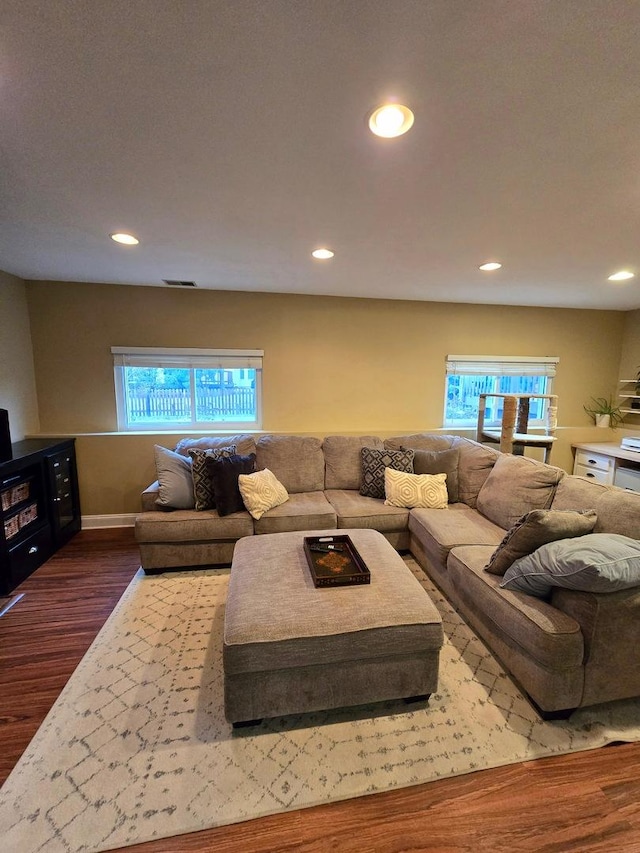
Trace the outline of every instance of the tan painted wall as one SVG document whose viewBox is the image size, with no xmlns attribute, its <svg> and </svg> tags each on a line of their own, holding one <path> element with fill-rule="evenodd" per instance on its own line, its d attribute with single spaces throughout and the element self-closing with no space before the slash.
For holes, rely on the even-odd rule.
<svg viewBox="0 0 640 853">
<path fill-rule="evenodd" d="M 264 430 L 276 432 L 305 432 L 317 435 L 366 432 L 383 435 L 441 428 L 446 354 L 559 355 L 560 363 L 554 390 L 559 396 L 559 422 L 562 438 L 554 449 L 554 464 L 571 467 L 570 440 L 586 440 L 592 432 L 582 406 L 590 396 L 608 395 L 616 388 L 626 316 L 619 312 L 526 308 L 268 294 L 178 290 L 93 284 L 31 282 L 27 284 L 42 433 L 114 432 L 116 425 L 111 346 L 144 346 L 246 348 L 264 349 Z M 83 514 L 136 512 L 139 490 L 153 478 L 152 444 L 174 445 L 177 436 L 88 436 L 78 440 Z"/>
<path fill-rule="evenodd" d="M 0 271 L 0 408 L 8 410 L 12 442 L 21 441 L 27 433 L 37 432 L 39 428 L 35 377 L 32 352 L 31 336 L 25 284 L 21 279 L 4 272 Z"/>
</svg>

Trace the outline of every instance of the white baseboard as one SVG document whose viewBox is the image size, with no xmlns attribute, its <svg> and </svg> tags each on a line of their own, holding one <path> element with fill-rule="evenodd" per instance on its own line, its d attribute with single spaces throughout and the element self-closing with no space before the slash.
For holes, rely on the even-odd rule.
<svg viewBox="0 0 640 853">
<path fill-rule="evenodd" d="M 122 527 L 133 527 L 135 523 L 136 514 L 106 514 L 104 515 L 83 515 L 81 521 L 82 529 L 92 529 Z"/>
</svg>

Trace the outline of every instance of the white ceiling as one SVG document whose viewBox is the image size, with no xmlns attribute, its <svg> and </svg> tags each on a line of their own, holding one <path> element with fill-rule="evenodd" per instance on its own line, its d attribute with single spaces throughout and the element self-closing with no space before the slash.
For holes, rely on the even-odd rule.
<svg viewBox="0 0 640 853">
<path fill-rule="evenodd" d="M 0 0 L 0 268 L 26 279 L 161 285 L 163 279 L 195 280 L 200 288 L 483 303 L 629 309 L 640 305 L 640 0 L 92 0 Z M 376 139 L 366 128 L 365 113 L 392 96 L 412 107 L 416 117 L 412 131 L 397 140 Z M 137 248 L 118 246 L 107 235 L 122 230 L 138 235 Z M 609 283 L 606 276 L 624 266 L 639 273 L 631 282 Z M 312 261 L 310 251 L 327 244 L 337 253 L 331 262 Z M 505 264 L 497 274 L 481 273 L 477 265 L 495 257 Z"/>
</svg>

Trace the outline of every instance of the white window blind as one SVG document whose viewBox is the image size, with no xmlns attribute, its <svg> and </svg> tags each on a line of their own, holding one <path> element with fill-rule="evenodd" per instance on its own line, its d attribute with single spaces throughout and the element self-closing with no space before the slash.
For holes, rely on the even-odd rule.
<svg viewBox="0 0 640 853">
<path fill-rule="evenodd" d="M 555 377 L 559 357 L 489 356 L 461 355 L 446 355 L 446 374 L 451 376 L 460 375 L 476 375 L 483 376 L 488 375 L 511 376 L 541 376 L 549 378 Z"/>
<path fill-rule="evenodd" d="M 245 350 L 181 349 L 133 347 L 128 348 L 118 347 L 111 347 L 114 361 L 114 367 L 132 367 L 210 369 L 262 369 L 263 350 Z"/>
</svg>

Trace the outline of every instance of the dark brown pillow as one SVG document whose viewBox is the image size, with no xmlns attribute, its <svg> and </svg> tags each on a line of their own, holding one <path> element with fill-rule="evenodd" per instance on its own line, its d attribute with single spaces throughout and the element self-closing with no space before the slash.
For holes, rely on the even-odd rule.
<svg viewBox="0 0 640 853">
<path fill-rule="evenodd" d="M 414 450 L 414 474 L 433 474 L 446 473 L 446 485 L 449 503 L 458 503 L 458 474 L 459 450 L 456 448 L 439 451 L 421 450 Z M 403 450 L 408 449 L 403 446 Z"/>
<path fill-rule="evenodd" d="M 235 512 L 244 511 L 245 507 L 238 485 L 238 478 L 240 474 L 252 474 L 255 470 L 256 454 L 245 456 L 235 454 L 230 456 L 217 458 L 213 457 L 206 457 L 207 472 L 213 487 L 216 508 L 220 516 L 225 516 Z"/>
<path fill-rule="evenodd" d="M 546 510 L 535 509 L 530 511 L 520 518 L 509 530 L 485 567 L 485 571 L 502 576 L 515 561 L 534 552 L 539 548 L 554 541 L 577 537 L 592 533 L 597 521 L 596 511 Z"/>
</svg>

